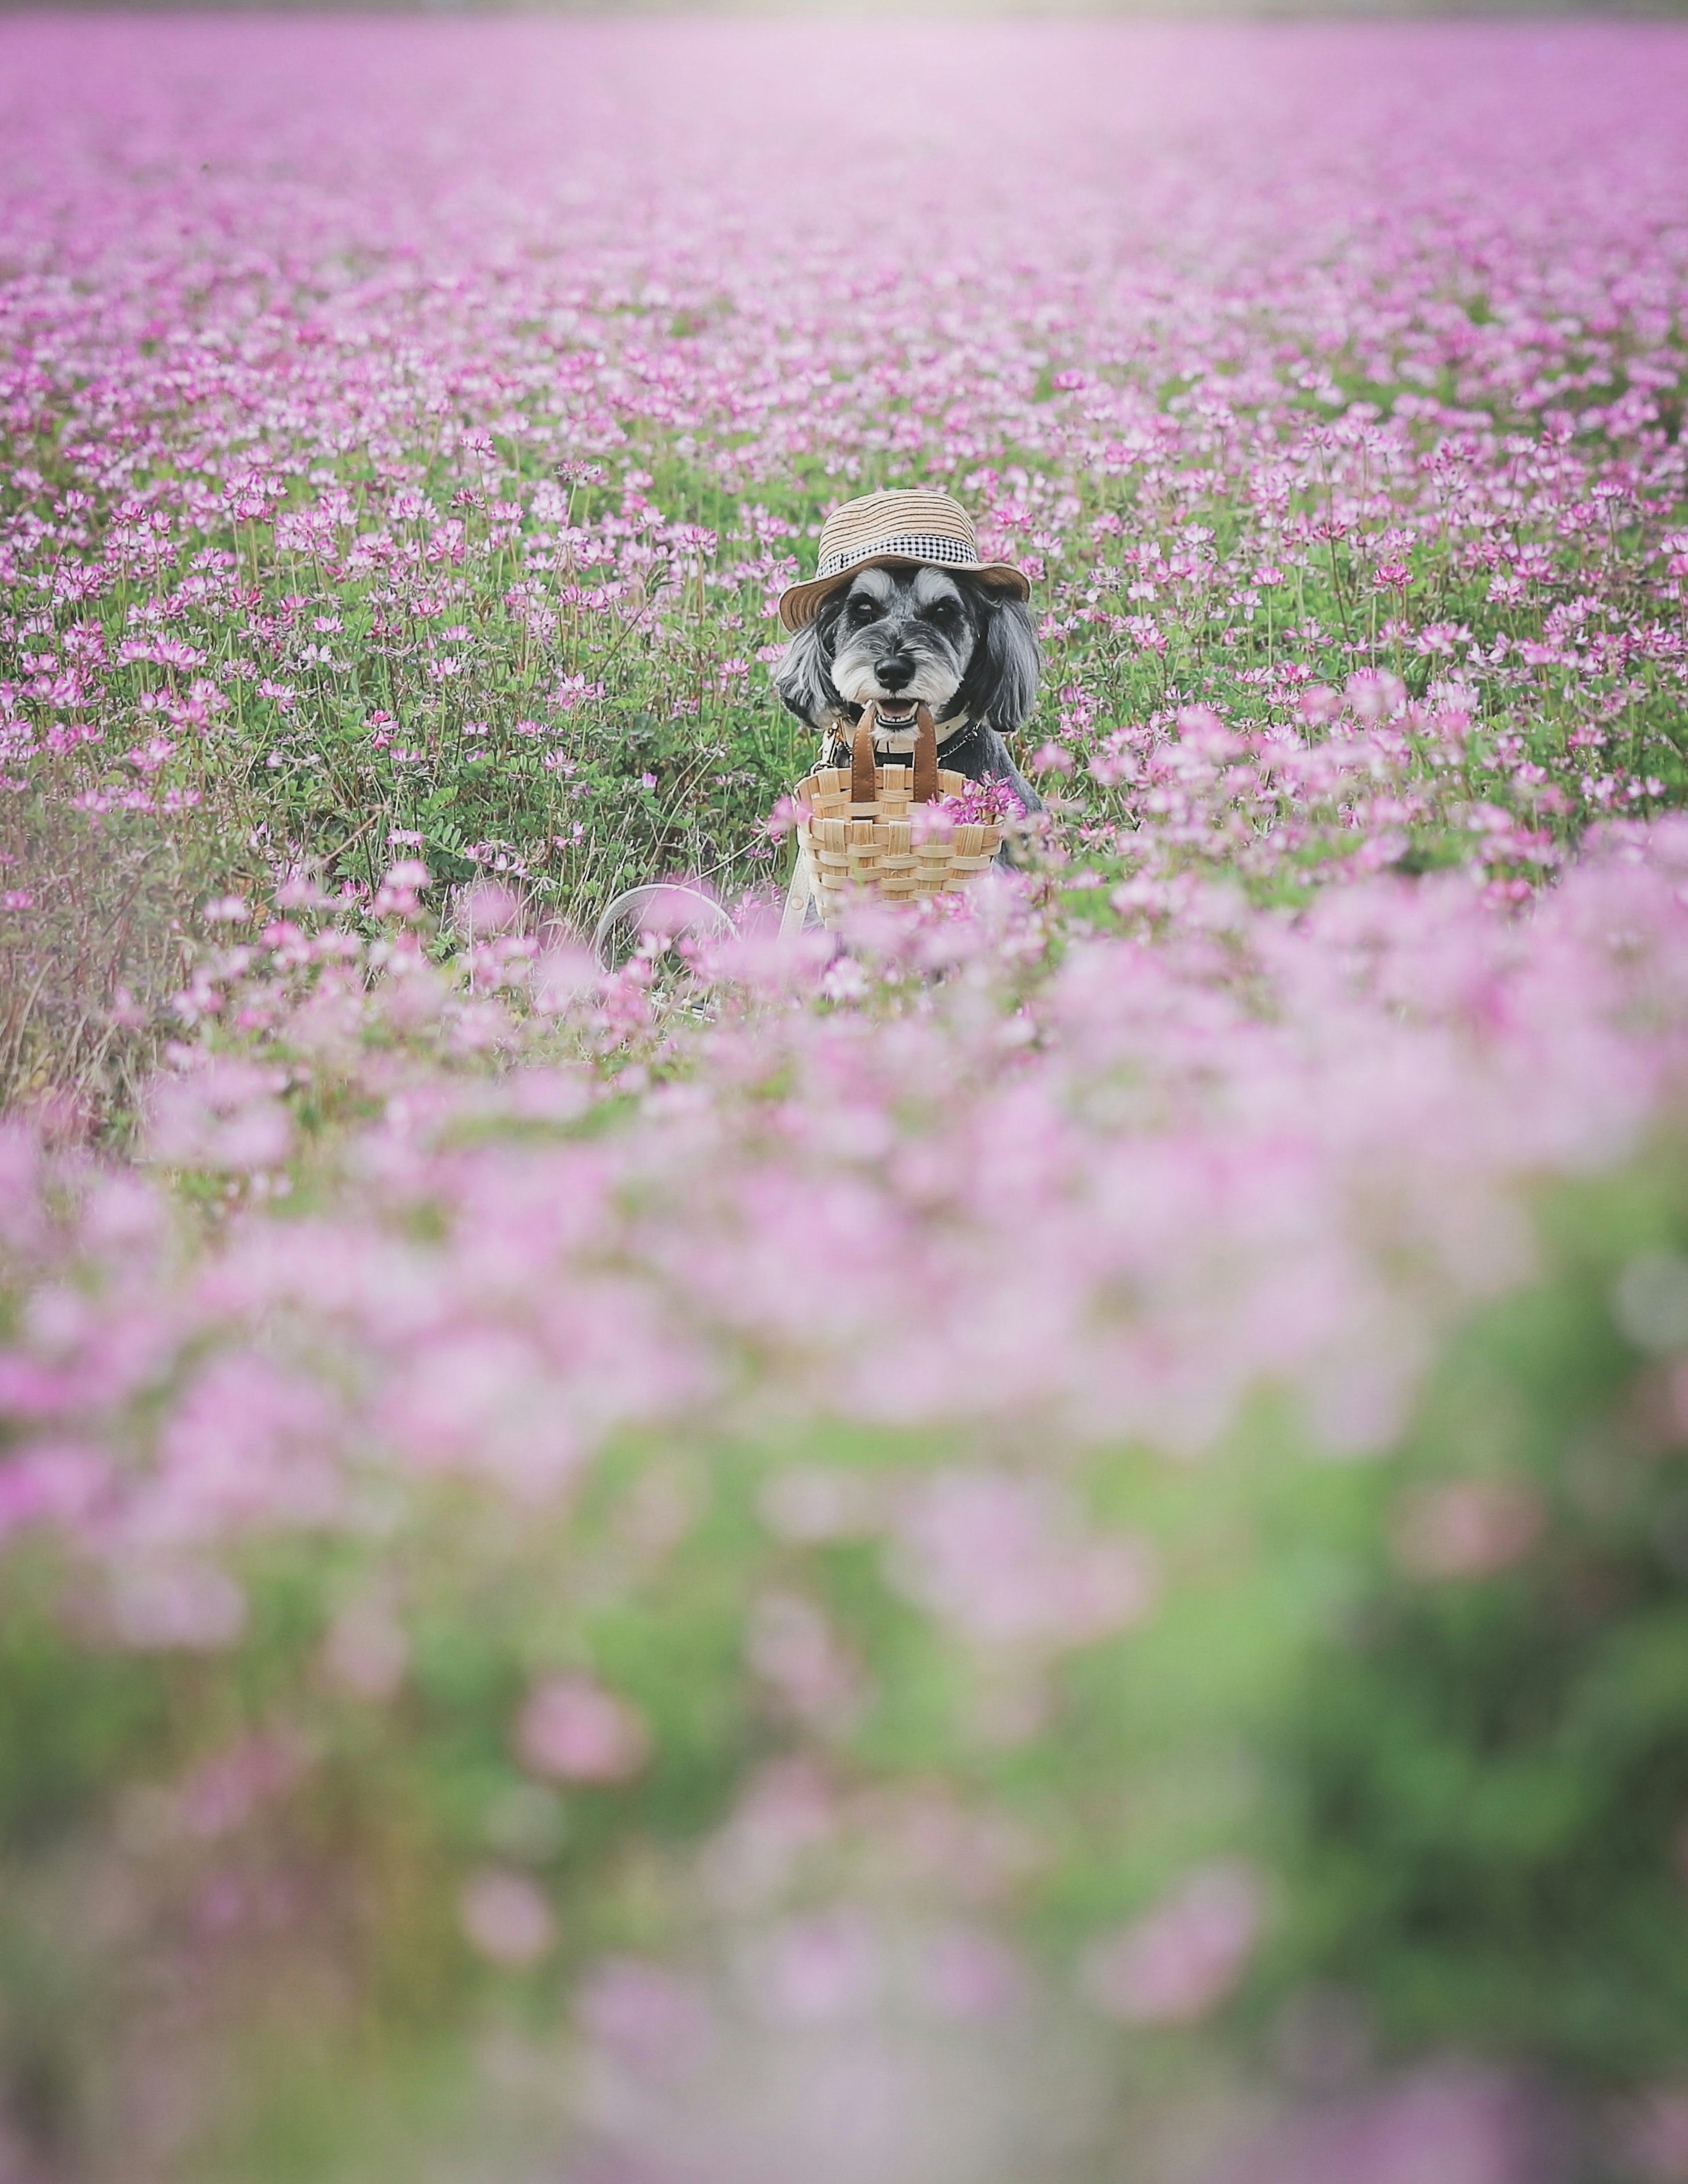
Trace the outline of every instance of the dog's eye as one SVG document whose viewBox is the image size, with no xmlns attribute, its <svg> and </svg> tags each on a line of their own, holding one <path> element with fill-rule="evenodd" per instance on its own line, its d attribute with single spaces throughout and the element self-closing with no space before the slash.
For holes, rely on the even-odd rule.
<svg viewBox="0 0 1688 2184">
<path fill-rule="evenodd" d="M 877 604 L 870 595 L 861 595 L 850 602 L 850 611 L 853 618 L 859 622 L 864 623 L 874 618 L 877 611 Z"/>
<path fill-rule="evenodd" d="M 955 601 L 941 598 L 929 605 L 926 610 L 926 618 L 940 628 L 952 629 L 959 623 L 960 611 Z"/>
</svg>

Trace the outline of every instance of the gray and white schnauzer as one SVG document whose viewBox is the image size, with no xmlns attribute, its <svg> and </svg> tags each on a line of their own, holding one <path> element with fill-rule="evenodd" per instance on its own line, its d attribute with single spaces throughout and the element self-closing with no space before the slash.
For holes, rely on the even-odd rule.
<svg viewBox="0 0 1688 2184">
<path fill-rule="evenodd" d="M 1003 738 L 1028 719 L 1036 698 L 1041 662 L 1027 579 L 1009 564 L 981 564 L 972 518 L 950 495 L 926 491 L 885 491 L 849 502 L 828 517 L 821 534 L 819 575 L 782 594 L 779 616 L 794 638 L 774 673 L 775 687 L 786 706 L 827 738 L 822 764 L 848 763 L 850 733 L 869 701 L 876 701 L 875 744 L 881 763 L 912 759 L 921 704 L 933 716 L 940 765 L 974 780 L 1005 780 L 1029 814 L 1044 808 L 1036 793 L 1017 769 Z"/>
</svg>

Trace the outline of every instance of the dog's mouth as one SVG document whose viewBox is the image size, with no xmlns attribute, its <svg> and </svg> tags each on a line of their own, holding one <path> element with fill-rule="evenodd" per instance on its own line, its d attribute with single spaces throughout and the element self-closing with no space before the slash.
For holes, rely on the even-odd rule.
<svg viewBox="0 0 1688 2184">
<path fill-rule="evenodd" d="M 897 730 L 914 727 L 916 724 L 919 707 L 918 700 L 912 699 L 882 699 L 876 701 L 876 725 L 887 729 Z"/>
</svg>

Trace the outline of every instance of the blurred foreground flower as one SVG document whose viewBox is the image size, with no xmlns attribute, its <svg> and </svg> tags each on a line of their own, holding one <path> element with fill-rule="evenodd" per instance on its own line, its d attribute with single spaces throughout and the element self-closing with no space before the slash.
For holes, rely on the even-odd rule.
<svg viewBox="0 0 1688 2184">
<path fill-rule="evenodd" d="M 554 1921 L 544 1894 L 529 1877 L 515 1871 L 483 1868 L 465 1883 L 460 1906 L 463 1929 L 476 1949 L 496 1964 L 519 1969 L 536 1963 L 549 1951 L 554 1940 Z"/>
<path fill-rule="evenodd" d="M 518 1744 L 524 1760 L 538 1773 L 561 1780 L 589 1782 L 610 1782 L 627 1779 L 644 1763 L 649 1741 L 638 1717 L 624 1703 L 583 1678 L 556 1678 L 539 1685 L 525 1702 L 518 1726 Z"/>
<path fill-rule="evenodd" d="M 1132 2024 L 1180 2024 L 1204 2016 L 1227 1996 L 1240 1981 L 1262 1925 L 1263 1907 L 1260 1882 L 1244 1865 L 1218 1861 L 1198 1869 L 1162 1903 L 1120 1931 L 1095 1943 L 1082 1967 L 1084 1992 L 1108 2014 Z"/>
</svg>

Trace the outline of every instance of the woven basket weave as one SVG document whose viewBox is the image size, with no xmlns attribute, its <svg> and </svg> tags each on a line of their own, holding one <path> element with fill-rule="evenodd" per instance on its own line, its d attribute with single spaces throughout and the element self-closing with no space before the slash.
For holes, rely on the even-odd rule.
<svg viewBox="0 0 1688 2184">
<path fill-rule="evenodd" d="M 870 704 L 854 732 L 851 766 L 818 769 L 797 784 L 793 794 L 802 809 L 798 822 L 799 849 L 805 856 L 823 922 L 831 929 L 843 923 L 850 891 L 868 889 L 886 900 L 902 901 L 959 890 L 991 864 L 1004 837 L 1000 824 L 967 822 L 916 838 L 912 805 L 961 794 L 968 785 L 967 777 L 937 766 L 935 729 L 928 710 L 919 707 L 914 766 L 875 766 L 872 738 L 875 708 Z"/>
</svg>

